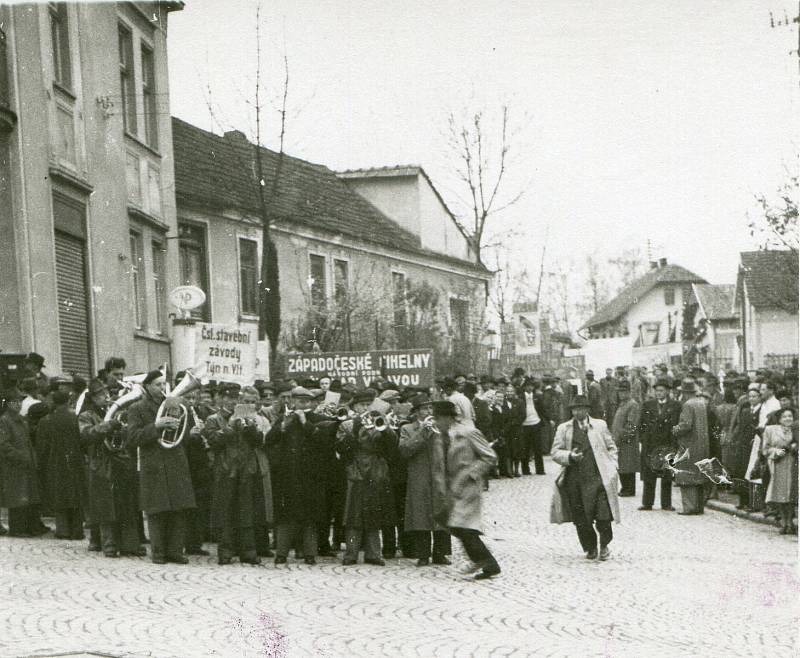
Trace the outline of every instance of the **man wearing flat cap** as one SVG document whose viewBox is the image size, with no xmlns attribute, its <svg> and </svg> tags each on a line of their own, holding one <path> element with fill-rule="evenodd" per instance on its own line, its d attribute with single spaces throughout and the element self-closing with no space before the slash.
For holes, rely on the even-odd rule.
<svg viewBox="0 0 800 658">
<path fill-rule="evenodd" d="M 612 520 L 619 522 L 617 459 L 617 447 L 604 421 L 589 417 L 589 402 L 585 395 L 576 395 L 569 405 L 573 419 L 558 425 L 552 451 L 553 460 L 563 467 L 556 480 L 551 507 L 551 523 L 573 522 L 586 558 L 605 560 L 609 558 L 610 552 L 608 546 L 613 537 Z"/>
<path fill-rule="evenodd" d="M 438 430 L 448 443 L 446 462 L 447 476 L 447 495 L 445 508 L 438 514 L 438 518 L 448 527 L 451 535 L 460 540 L 471 563 L 465 573 L 479 572 L 474 576 L 476 580 L 488 579 L 499 574 L 501 570 L 495 558 L 480 538 L 483 533 L 482 510 L 483 479 L 498 461 L 496 455 L 479 430 L 459 419 L 453 402 L 445 400 L 432 403 L 432 413 Z"/>
<path fill-rule="evenodd" d="M 186 512 L 196 506 L 186 451 L 181 447 L 165 448 L 159 440 L 165 430 L 173 432 L 178 430 L 179 420 L 168 416 L 158 417 L 159 408 L 165 397 L 166 379 L 161 371 L 153 370 L 148 373 L 143 381 L 144 397 L 131 406 L 128 415 L 128 438 L 131 446 L 138 449 L 141 463 L 140 484 L 140 504 L 147 516 L 150 535 L 153 563 L 162 564 L 169 562 L 185 565 L 189 561 L 184 555 L 186 532 Z"/>
<path fill-rule="evenodd" d="M 643 485 L 642 503 L 638 510 L 645 511 L 652 510 L 655 498 L 656 480 L 661 478 L 660 493 L 661 510 L 673 511 L 672 502 L 672 478 L 669 470 L 665 469 L 663 458 L 677 449 L 677 442 L 672 435 L 672 427 L 678 423 L 681 409 L 680 403 L 669 399 L 670 382 L 665 379 L 658 379 L 653 388 L 655 398 L 642 402 L 641 417 L 638 433 L 641 449 L 641 477 Z"/>
</svg>

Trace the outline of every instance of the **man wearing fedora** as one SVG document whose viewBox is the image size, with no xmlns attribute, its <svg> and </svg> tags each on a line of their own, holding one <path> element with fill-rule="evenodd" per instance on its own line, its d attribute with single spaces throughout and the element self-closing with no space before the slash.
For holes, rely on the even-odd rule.
<svg viewBox="0 0 800 658">
<path fill-rule="evenodd" d="M 611 432 L 618 449 L 618 469 L 621 488 L 619 495 L 623 497 L 631 497 L 636 495 L 636 474 L 639 470 L 640 462 L 638 439 L 638 428 L 640 417 L 640 410 L 639 403 L 631 396 L 631 383 L 627 380 L 620 380 L 617 392 L 619 403 L 614 415 Z"/>
<path fill-rule="evenodd" d="M 645 511 L 652 510 L 655 498 L 656 480 L 661 478 L 660 495 L 661 510 L 673 511 L 672 500 L 672 478 L 670 472 L 663 468 L 663 457 L 677 449 L 677 442 L 672 435 L 672 427 L 678 424 L 681 408 L 680 403 L 669 399 L 670 382 L 665 379 L 658 379 L 653 388 L 655 398 L 646 400 L 642 404 L 639 428 L 639 440 L 641 444 L 641 477 L 643 485 L 642 503 L 638 510 Z"/>
<path fill-rule="evenodd" d="M 482 540 L 482 508 L 481 501 L 484 477 L 496 463 L 497 457 L 481 433 L 458 417 L 455 405 L 448 400 L 433 402 L 432 411 L 437 428 L 448 443 L 446 462 L 447 476 L 447 494 L 446 505 L 438 514 L 438 520 L 446 524 L 452 536 L 460 540 L 471 563 L 467 568 L 468 573 L 476 571 L 475 580 L 489 579 L 499 574 L 501 570 L 496 560 Z"/>
<path fill-rule="evenodd" d="M 428 566 L 432 555 L 434 564 L 445 565 L 450 563 L 445 556 L 450 552 L 449 536 L 446 529 L 435 520 L 438 512 L 445 505 L 446 489 L 446 476 L 445 467 L 447 448 L 446 438 L 435 428 L 429 419 L 432 413 L 432 404 L 427 394 L 420 393 L 411 398 L 413 421 L 400 427 L 399 451 L 407 461 L 408 475 L 404 519 L 404 530 L 414 538 L 417 566 Z"/>
<path fill-rule="evenodd" d="M 577 395 L 569 405 L 573 418 L 558 426 L 553 446 L 552 458 L 563 467 L 556 480 L 551 509 L 551 523 L 573 522 L 587 559 L 607 560 L 610 554 L 608 546 L 613 537 L 612 521 L 619 522 L 620 517 L 618 499 L 617 448 L 605 422 L 589 416 L 590 401 L 583 395 Z"/>
</svg>

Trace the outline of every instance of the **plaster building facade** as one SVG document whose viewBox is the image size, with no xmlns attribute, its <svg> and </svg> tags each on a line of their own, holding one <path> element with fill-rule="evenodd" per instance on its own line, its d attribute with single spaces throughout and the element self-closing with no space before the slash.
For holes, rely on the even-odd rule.
<svg viewBox="0 0 800 658">
<path fill-rule="evenodd" d="M 798 356 L 798 256 L 796 251 L 784 250 L 741 252 L 735 294 L 735 300 L 740 320 L 741 339 L 740 344 L 742 365 L 745 369 L 752 370 L 765 367 L 782 369 L 790 366 L 792 359 Z"/>
<path fill-rule="evenodd" d="M 613 299 L 590 318 L 580 329 L 578 333 L 586 336 L 586 341 L 581 350 L 586 358 L 586 367 L 601 372 L 606 368 L 621 365 L 644 366 L 681 361 L 683 352 L 682 326 L 684 305 L 692 296 L 691 285 L 697 283 L 707 283 L 704 279 L 677 264 L 670 264 L 663 258 L 651 263 L 648 272 L 627 286 Z"/>
<path fill-rule="evenodd" d="M 0 133 L 0 170 L 2 197 L 0 205 L 0 306 L 0 349 L 6 352 L 38 352 L 45 357 L 47 373 L 92 375 L 109 355 L 124 355 L 131 369 L 144 370 L 170 359 L 166 293 L 178 280 L 175 206 L 166 45 L 168 13 L 183 6 L 182 2 L 52 3 L 1 5 L 3 58 L 0 62 L 0 101 L 3 129 Z"/>
<path fill-rule="evenodd" d="M 281 351 L 308 350 L 315 342 L 322 351 L 429 347 L 430 332 L 421 331 L 420 323 L 433 321 L 438 327 L 443 349 L 451 353 L 481 338 L 487 291 L 492 275 L 474 255 L 443 202 L 423 174 L 372 177 L 365 171 L 359 176 L 369 181 L 362 186 L 354 175 L 336 173 L 326 167 L 261 148 L 266 189 L 274 190 L 270 202 L 271 234 L 276 250 L 280 280 L 282 330 Z M 202 320 L 223 323 L 258 323 L 258 290 L 262 253 L 261 219 L 255 184 L 254 147 L 240 131 L 230 131 L 221 137 L 174 118 L 173 123 L 181 283 L 203 288 L 209 300 L 194 313 Z M 437 299 L 427 318 L 420 318 L 412 299 L 422 285 Z"/>
<path fill-rule="evenodd" d="M 740 350 L 740 322 L 738 310 L 734 302 L 735 284 L 692 284 L 692 297 L 685 310 L 692 318 L 693 332 L 685 341 L 687 348 L 685 352 L 688 362 L 708 365 L 712 372 L 718 372 L 720 368 L 726 371 L 733 369 L 737 370 L 741 369 Z"/>
</svg>

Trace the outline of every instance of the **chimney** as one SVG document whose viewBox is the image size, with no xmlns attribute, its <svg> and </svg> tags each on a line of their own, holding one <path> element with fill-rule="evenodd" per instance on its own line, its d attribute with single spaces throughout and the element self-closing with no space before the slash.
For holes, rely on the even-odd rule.
<svg viewBox="0 0 800 658">
<path fill-rule="evenodd" d="M 667 258 L 665 257 L 659 259 L 659 267 L 661 268 L 666 267 L 667 263 Z"/>
<path fill-rule="evenodd" d="M 246 135 L 242 131 L 238 130 L 233 130 L 224 132 L 224 138 L 228 140 L 235 141 L 241 141 L 248 142 Z"/>
</svg>

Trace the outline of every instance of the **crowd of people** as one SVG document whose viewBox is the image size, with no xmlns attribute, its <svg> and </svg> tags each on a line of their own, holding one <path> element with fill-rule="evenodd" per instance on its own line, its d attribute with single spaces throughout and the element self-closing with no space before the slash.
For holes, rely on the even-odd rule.
<svg viewBox="0 0 800 658">
<path fill-rule="evenodd" d="M 363 549 L 365 563 L 379 566 L 399 556 L 415 559 L 418 566 L 449 564 L 452 536 L 461 541 L 469 559 L 463 570 L 482 580 L 500 574 L 500 567 L 482 540 L 481 495 L 492 478 L 544 475 L 546 453 L 561 467 L 551 520 L 574 522 L 587 557 L 608 559 L 612 520 L 619 519 L 617 496 L 635 496 L 637 473 L 643 484 L 640 511 L 652 511 L 659 478 L 661 509 L 672 510 L 672 482 L 681 488 L 682 514 L 699 514 L 715 488 L 694 463 L 716 456 L 737 484 L 741 507 L 749 504 L 750 481 L 760 481 L 785 533 L 792 532 L 797 498 L 797 376 L 760 372 L 753 378 L 729 372 L 723 378 L 700 370 L 610 368 L 599 382 L 589 370 L 581 378 L 562 380 L 552 372 L 533 377 L 518 367 L 509 378 L 456 374 L 423 388 L 402 388 L 379 376 L 365 389 L 329 377 L 243 385 L 222 382 L 194 383 L 194 373 L 178 373 L 171 384 L 182 392 L 179 399 L 170 396 L 166 374 L 162 369 L 127 378 L 124 358 L 112 357 L 92 381 L 44 375 L 44 359 L 32 353 L 16 386 L 4 389 L 0 431 L 0 507 L 8 508 L 8 534 L 21 538 L 51 532 L 42 521 L 43 512 L 54 514 L 56 539 L 89 539 L 88 548 L 111 558 L 147 555 L 146 542 L 153 562 L 187 564 L 187 555 L 210 555 L 204 546 L 215 542 L 217 564 L 258 564 L 267 556 L 280 566 L 292 558 L 314 565 L 318 557 L 341 557 L 342 565 L 356 564 Z"/>
</svg>

